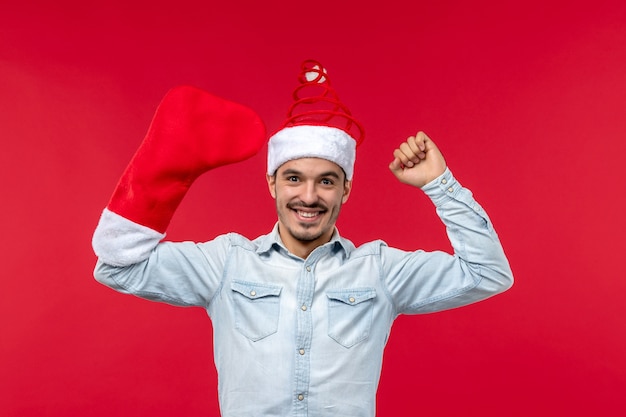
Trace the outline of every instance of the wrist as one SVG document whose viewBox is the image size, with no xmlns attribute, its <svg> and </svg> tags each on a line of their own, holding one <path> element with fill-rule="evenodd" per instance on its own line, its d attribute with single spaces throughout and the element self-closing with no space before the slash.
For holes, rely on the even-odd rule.
<svg viewBox="0 0 626 417">
<path fill-rule="evenodd" d="M 449 168 L 446 167 L 443 173 L 430 181 L 421 188 L 424 193 L 436 204 L 443 200 L 455 195 L 461 189 L 461 185 L 456 180 Z"/>
</svg>

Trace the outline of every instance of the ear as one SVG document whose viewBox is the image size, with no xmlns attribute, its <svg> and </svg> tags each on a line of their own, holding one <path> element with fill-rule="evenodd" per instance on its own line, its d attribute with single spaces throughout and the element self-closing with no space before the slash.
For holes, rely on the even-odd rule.
<svg viewBox="0 0 626 417">
<path fill-rule="evenodd" d="M 266 178 L 268 186 L 269 191 L 272 197 L 272 198 L 276 199 L 275 184 L 276 177 L 268 174 L 266 174 Z"/>
<path fill-rule="evenodd" d="M 342 199 L 342 203 L 344 203 L 348 200 L 352 187 L 352 180 L 347 180 L 345 181 L 344 182 L 344 190 Z"/>
</svg>

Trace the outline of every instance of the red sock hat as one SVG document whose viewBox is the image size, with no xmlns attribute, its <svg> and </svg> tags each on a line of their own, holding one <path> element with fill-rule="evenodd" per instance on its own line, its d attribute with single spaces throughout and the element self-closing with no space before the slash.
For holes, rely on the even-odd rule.
<svg viewBox="0 0 626 417">
<path fill-rule="evenodd" d="M 270 137 L 268 148 L 268 174 L 273 175 L 280 166 L 290 160 L 309 157 L 321 158 L 334 162 L 343 169 L 348 180 L 352 180 L 356 155 L 356 147 L 365 139 L 362 125 L 354 119 L 346 106 L 340 100 L 331 85 L 327 72 L 320 63 L 312 60 L 303 61 L 298 79 L 300 84 L 293 93 L 294 102 L 288 110 L 287 117 L 280 130 Z"/>
</svg>

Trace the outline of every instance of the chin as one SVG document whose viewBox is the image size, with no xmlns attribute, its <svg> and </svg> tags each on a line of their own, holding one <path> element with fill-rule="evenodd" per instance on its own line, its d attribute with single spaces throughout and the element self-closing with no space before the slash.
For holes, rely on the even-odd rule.
<svg viewBox="0 0 626 417">
<path fill-rule="evenodd" d="M 297 225 L 296 227 L 289 230 L 290 234 L 296 239 L 300 241 L 307 242 L 314 241 L 320 238 L 324 235 L 324 230 L 320 230 L 318 226 L 307 226 Z"/>
<path fill-rule="evenodd" d="M 314 241 L 322 237 L 321 233 L 312 234 L 314 233 L 291 233 L 291 234 L 296 240 L 304 242 L 309 242 Z"/>
</svg>

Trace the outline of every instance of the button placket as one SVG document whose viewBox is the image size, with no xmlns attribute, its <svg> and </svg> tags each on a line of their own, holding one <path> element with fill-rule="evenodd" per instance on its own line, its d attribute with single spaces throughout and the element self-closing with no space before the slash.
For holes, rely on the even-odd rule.
<svg viewBox="0 0 626 417">
<path fill-rule="evenodd" d="M 296 327 L 297 328 L 295 358 L 295 368 L 298 375 L 294 389 L 296 396 L 297 410 L 302 413 L 306 412 L 306 395 L 309 388 L 310 378 L 310 367 L 308 351 L 311 345 L 312 331 L 312 312 L 310 308 L 312 304 L 315 287 L 314 270 L 314 259 L 318 258 L 320 254 L 315 254 L 318 256 L 310 256 L 308 260 L 303 264 L 297 288 L 297 297 L 299 308 Z"/>
</svg>

